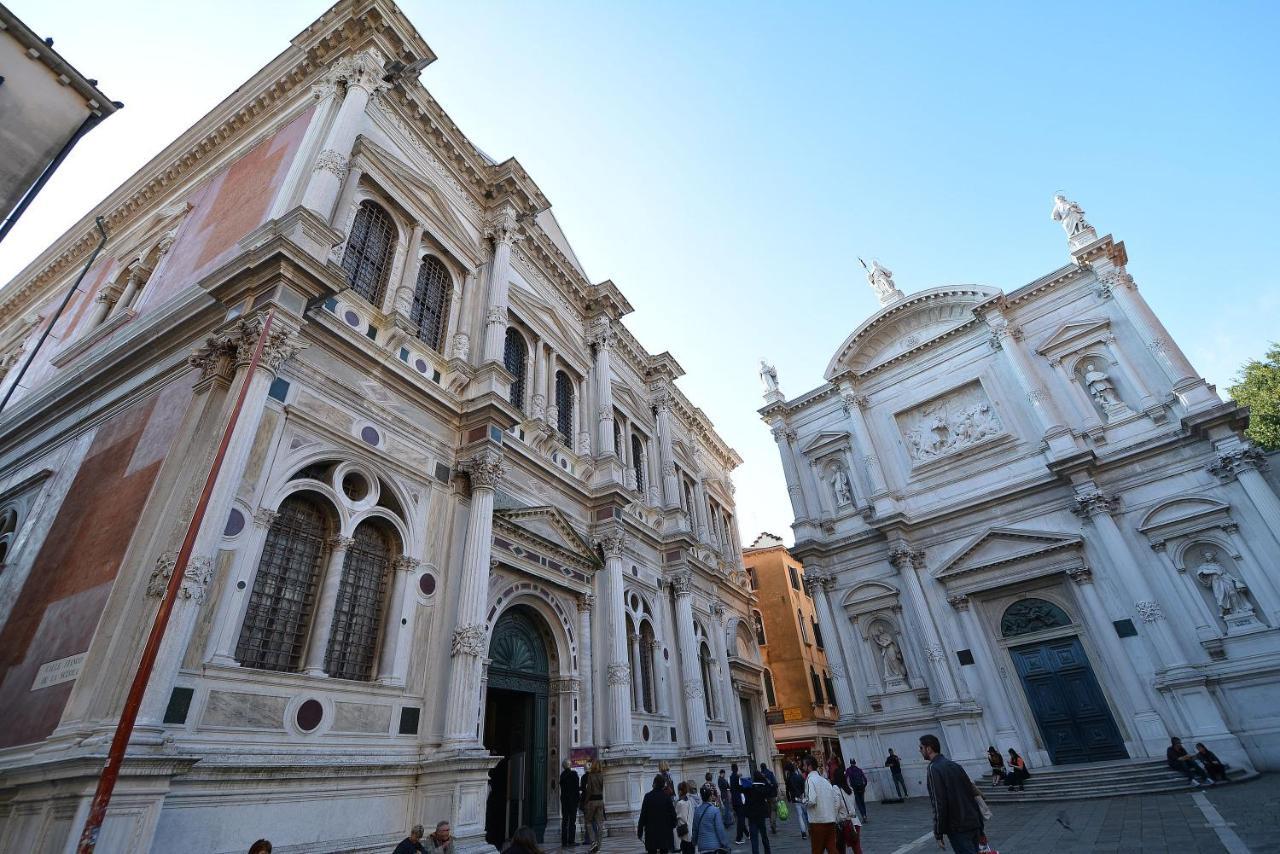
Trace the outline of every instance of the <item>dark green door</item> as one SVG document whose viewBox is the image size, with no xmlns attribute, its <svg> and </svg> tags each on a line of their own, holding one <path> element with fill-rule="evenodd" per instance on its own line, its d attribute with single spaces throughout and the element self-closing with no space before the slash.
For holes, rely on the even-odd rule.
<svg viewBox="0 0 1280 854">
<path fill-rule="evenodd" d="M 1078 637 L 1067 637 L 1010 649 L 1011 654 L 1048 752 L 1054 764 L 1066 764 L 1128 758 L 1123 741 Z"/>
<path fill-rule="evenodd" d="M 503 614 L 494 629 L 490 644 L 484 745 L 492 754 L 504 757 L 490 774 L 491 789 L 486 817 L 486 837 L 499 847 L 522 825 L 530 825 L 541 842 L 547 822 L 549 657 L 537 614 L 518 606 Z"/>
</svg>

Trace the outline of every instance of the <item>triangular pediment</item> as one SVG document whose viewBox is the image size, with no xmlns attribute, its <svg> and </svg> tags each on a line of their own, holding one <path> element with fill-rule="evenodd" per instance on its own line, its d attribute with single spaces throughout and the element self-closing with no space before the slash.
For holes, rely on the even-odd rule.
<svg viewBox="0 0 1280 854">
<path fill-rule="evenodd" d="M 849 443 L 849 433 L 842 431 L 825 431 L 820 433 L 805 444 L 801 449 L 804 454 L 811 456 L 822 451 L 829 450 Z"/>
<path fill-rule="evenodd" d="M 594 549 L 575 529 L 561 511 L 552 506 L 539 506 L 499 509 L 494 510 L 495 521 L 500 519 L 520 531 L 576 557 L 591 563 L 597 562 L 597 556 Z"/>
<path fill-rule="evenodd" d="M 1036 347 L 1036 352 L 1042 355 L 1093 343 L 1110 328 L 1110 322 L 1105 317 L 1070 321 L 1060 326 Z"/>
<path fill-rule="evenodd" d="M 1073 534 L 998 527 L 994 527 L 973 538 L 939 568 L 935 576 L 941 578 L 967 573 L 996 566 L 1017 563 L 1069 549 L 1079 548 L 1082 544 L 1082 538 Z"/>
<path fill-rule="evenodd" d="M 556 345 L 559 353 L 568 353 L 570 344 L 580 339 L 581 330 L 573 328 L 566 322 L 563 312 L 556 309 L 530 286 L 519 286 L 511 289 L 509 293 L 512 305 L 527 324 L 540 330 L 543 335 Z"/>
<path fill-rule="evenodd" d="M 644 401 L 627 386 L 616 382 L 612 386 L 612 391 L 615 402 L 623 409 L 629 411 L 634 415 L 640 415 L 648 411 L 648 404 Z"/>
</svg>

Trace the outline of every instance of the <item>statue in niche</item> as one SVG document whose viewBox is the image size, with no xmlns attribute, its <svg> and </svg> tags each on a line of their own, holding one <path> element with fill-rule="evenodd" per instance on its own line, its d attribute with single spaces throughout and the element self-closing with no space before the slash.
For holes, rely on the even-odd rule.
<svg viewBox="0 0 1280 854">
<path fill-rule="evenodd" d="M 1096 368 L 1095 363 L 1091 362 L 1086 364 L 1084 379 L 1087 388 L 1091 396 L 1104 410 L 1109 412 L 1124 405 L 1117 395 L 1114 386 L 1106 373 Z"/>
<path fill-rule="evenodd" d="M 832 477 L 834 494 L 838 505 L 849 505 L 853 503 L 852 487 L 848 476 L 843 468 L 836 467 Z"/>
<path fill-rule="evenodd" d="M 872 635 L 872 639 L 879 649 L 886 683 L 906 682 L 907 674 L 907 668 L 899 645 L 883 626 L 877 626 Z"/>
<path fill-rule="evenodd" d="M 766 393 L 775 393 L 780 391 L 778 377 L 775 367 L 762 358 L 759 374 L 765 385 Z"/>
<path fill-rule="evenodd" d="M 1214 552 L 1207 549 L 1201 553 L 1201 562 L 1196 571 L 1196 575 L 1202 584 L 1210 589 L 1222 615 L 1225 616 L 1234 612 L 1239 608 L 1241 595 L 1247 588 L 1233 577 L 1217 560 Z"/>
<path fill-rule="evenodd" d="M 1094 232 L 1093 227 L 1084 219 L 1084 211 L 1078 203 L 1068 200 L 1061 192 L 1054 196 L 1054 206 L 1050 217 L 1055 221 L 1060 222 L 1069 239 L 1083 236 Z"/>
</svg>

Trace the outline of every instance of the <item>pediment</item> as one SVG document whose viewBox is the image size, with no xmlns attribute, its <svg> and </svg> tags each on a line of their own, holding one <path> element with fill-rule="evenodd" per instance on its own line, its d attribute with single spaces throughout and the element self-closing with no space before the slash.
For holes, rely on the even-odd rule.
<svg viewBox="0 0 1280 854">
<path fill-rule="evenodd" d="M 1036 347 L 1036 352 L 1042 355 L 1071 349 L 1072 347 L 1085 346 L 1094 343 L 1110 329 L 1110 321 L 1105 318 L 1095 318 L 1070 321 L 1060 326 Z"/>
<path fill-rule="evenodd" d="M 813 456 L 824 451 L 831 450 L 849 443 L 849 433 L 842 431 L 824 431 L 809 440 L 801 449 L 803 453 L 809 456 Z"/>
<path fill-rule="evenodd" d="M 930 289 L 911 296 L 886 307 L 863 323 L 841 346 L 829 363 L 825 376 L 828 381 L 846 371 L 863 373 L 916 350 L 926 348 L 976 323 L 974 308 L 1000 293 L 997 289 L 974 285 L 962 285 Z"/>
<path fill-rule="evenodd" d="M 571 327 L 562 312 L 548 302 L 529 285 L 510 288 L 510 299 L 517 312 L 526 323 L 559 345 L 557 349 L 560 354 L 570 353 L 569 345 L 581 338 L 581 330 Z"/>
<path fill-rule="evenodd" d="M 1082 546 L 1082 537 L 1073 534 L 995 527 L 973 538 L 937 570 L 934 576 L 940 579 L 998 566 L 1028 561 L 1066 550 L 1077 549 Z"/>
<path fill-rule="evenodd" d="M 630 412 L 633 417 L 649 412 L 649 404 L 640 398 L 631 388 L 615 381 L 612 385 L 612 391 L 615 403 L 620 404 L 620 408 Z"/>
<path fill-rule="evenodd" d="M 882 599 L 898 597 L 900 591 L 894 586 L 888 583 L 879 581 L 868 581 L 854 587 L 845 597 L 842 604 L 846 606 L 861 604 Z"/>
<path fill-rule="evenodd" d="M 589 542 L 578 533 L 561 511 L 551 506 L 539 506 L 498 509 L 494 511 L 495 520 L 500 519 L 517 529 L 580 559 L 594 564 L 598 562 L 598 557 Z"/>
<path fill-rule="evenodd" d="M 1215 517 L 1226 520 L 1229 516 L 1230 504 L 1211 498 L 1198 496 L 1188 496 L 1173 499 L 1160 504 L 1147 513 L 1138 527 L 1139 531 L 1145 534 L 1153 533 L 1175 527 L 1183 527 L 1200 522 L 1208 522 Z"/>
</svg>

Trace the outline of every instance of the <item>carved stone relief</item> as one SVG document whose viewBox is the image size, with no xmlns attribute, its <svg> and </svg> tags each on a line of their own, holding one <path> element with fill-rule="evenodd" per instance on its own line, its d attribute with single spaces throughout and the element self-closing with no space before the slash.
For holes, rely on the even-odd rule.
<svg viewBox="0 0 1280 854">
<path fill-rule="evenodd" d="M 944 395 L 899 413 L 896 418 L 902 437 L 912 460 L 918 464 L 950 455 L 1003 432 L 1003 425 L 980 382 L 975 380 Z"/>
</svg>

